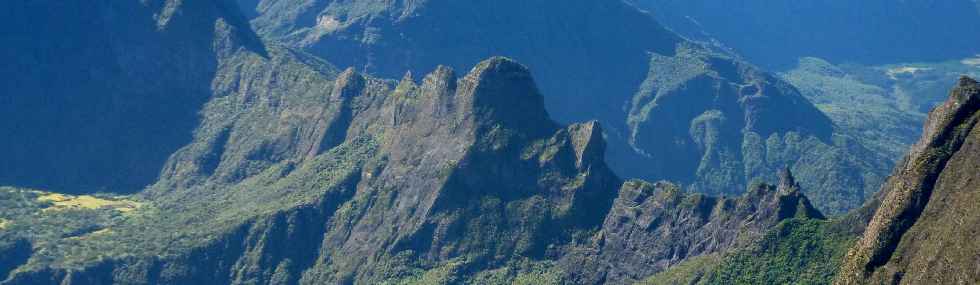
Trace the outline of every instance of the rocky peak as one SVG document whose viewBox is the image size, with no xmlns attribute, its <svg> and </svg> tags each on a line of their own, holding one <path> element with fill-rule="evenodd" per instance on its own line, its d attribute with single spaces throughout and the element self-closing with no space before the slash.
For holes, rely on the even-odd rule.
<svg viewBox="0 0 980 285">
<path fill-rule="evenodd" d="M 799 185 L 796 181 L 790 169 L 787 167 L 780 171 L 779 176 L 779 180 L 778 189 L 782 192 L 787 192 L 793 189 L 799 189 Z"/>
<path fill-rule="evenodd" d="M 365 78 L 354 70 L 353 68 L 348 68 L 338 76 L 335 82 L 334 87 L 331 93 L 331 99 L 334 100 L 349 99 L 359 94 L 364 87 L 365 82 Z"/>
<path fill-rule="evenodd" d="M 542 101 L 541 96 L 537 91 L 530 73 L 527 67 L 511 59 L 499 56 L 490 58 L 481 62 L 471 69 L 464 79 L 474 84 L 474 90 L 483 92 L 474 93 L 473 96 L 478 96 L 475 100 L 486 100 L 486 103 L 496 103 L 503 107 L 507 104 L 518 105 L 521 103 L 530 103 L 531 106 L 538 106 L 543 104 L 535 102 Z M 509 83 L 513 83 L 522 87 L 530 87 L 515 93 L 494 93 L 495 88 L 500 88 Z M 516 101 L 510 102 L 506 101 L 506 99 L 511 99 Z"/>
<path fill-rule="evenodd" d="M 604 154 L 606 145 L 602 133 L 602 129 L 598 121 L 590 121 L 590 122 L 579 124 L 575 124 L 569 127 L 572 142 L 576 156 L 576 166 L 581 169 L 595 162 L 602 162 L 604 158 Z"/>
<path fill-rule="evenodd" d="M 460 81 L 461 91 L 459 100 L 467 107 L 472 109 L 472 115 L 477 117 L 477 122 L 485 125 L 499 124 L 505 128 L 525 131 L 530 135 L 541 135 L 553 130 L 556 126 L 549 117 L 544 105 L 543 97 L 539 92 L 528 68 L 511 59 L 502 57 L 493 57 L 478 64 Z"/>
<path fill-rule="evenodd" d="M 479 62 L 469 73 L 475 77 L 481 77 L 486 74 L 503 73 L 505 74 L 513 72 L 516 76 L 522 76 L 522 74 L 528 74 L 529 72 L 528 68 L 512 59 L 500 56 L 495 56 Z"/>
<path fill-rule="evenodd" d="M 456 76 L 455 72 L 451 67 L 440 65 L 431 73 L 426 76 L 423 80 L 423 88 L 430 88 L 446 90 L 456 90 Z"/>
<path fill-rule="evenodd" d="M 405 94 L 407 90 L 409 90 L 417 86 L 413 74 L 411 71 L 406 71 L 401 78 L 396 86 L 395 91 L 393 95 Z"/>
<path fill-rule="evenodd" d="M 927 149 L 945 143 L 948 138 L 947 135 L 951 131 L 963 121 L 965 116 L 970 116 L 980 108 L 980 88 L 976 80 L 963 76 L 951 92 L 948 100 L 931 111 L 925 123 L 922 137 L 910 150 L 909 157 L 906 161 L 913 161 L 917 158 Z"/>
</svg>

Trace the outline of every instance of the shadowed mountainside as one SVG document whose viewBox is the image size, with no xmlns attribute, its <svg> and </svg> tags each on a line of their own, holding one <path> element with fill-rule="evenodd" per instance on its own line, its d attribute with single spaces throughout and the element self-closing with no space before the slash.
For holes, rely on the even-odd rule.
<svg viewBox="0 0 980 285">
<path fill-rule="evenodd" d="M 239 48 L 252 48 L 261 53 L 261 45 L 239 13 L 235 2 L 197 1 L 181 4 L 177 1 L 119 1 L 90 3 L 55 1 L 21 1 L 9 3 L 0 13 L 0 51 L 4 63 L 0 68 L 4 80 L 0 84 L 0 113 L 6 114 L 0 122 L 0 155 L 4 158 L 0 166 L 0 184 L 43 188 L 67 192 L 104 192 L 131 193 L 141 190 L 156 180 L 162 165 L 171 153 L 190 141 L 201 107 L 211 96 L 211 81 L 221 58 Z"/>
</svg>

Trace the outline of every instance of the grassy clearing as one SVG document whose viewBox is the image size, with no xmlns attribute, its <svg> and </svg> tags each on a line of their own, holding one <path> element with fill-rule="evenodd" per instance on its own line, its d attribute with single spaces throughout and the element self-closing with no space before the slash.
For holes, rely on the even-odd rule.
<svg viewBox="0 0 980 285">
<path fill-rule="evenodd" d="M 118 198 L 102 198 L 89 195 L 83 195 L 77 196 L 54 193 L 40 193 L 37 200 L 43 203 L 51 203 L 51 206 L 43 209 L 43 212 L 64 210 L 71 209 L 87 209 L 92 210 L 106 208 L 112 209 L 124 213 L 129 213 L 139 208 L 142 204 L 134 201 Z"/>
</svg>

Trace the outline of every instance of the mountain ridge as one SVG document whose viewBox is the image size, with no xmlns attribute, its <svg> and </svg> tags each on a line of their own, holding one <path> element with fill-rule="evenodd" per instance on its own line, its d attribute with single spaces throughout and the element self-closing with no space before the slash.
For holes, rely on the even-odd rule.
<svg viewBox="0 0 980 285">
<path fill-rule="evenodd" d="M 19 235 L 48 222 L 32 225 L 16 217 L 12 225 L 16 230 L 2 240 L 28 240 L 33 248 L 29 258 L 15 268 L 4 284 L 59 283 L 252 283 L 353 283 L 408 279 L 427 284 L 431 274 L 449 274 L 441 282 L 456 280 L 513 280 L 526 274 L 586 282 L 625 282 L 662 269 L 638 267 L 600 278 L 574 275 L 579 258 L 610 250 L 590 245 L 595 238 L 630 242 L 595 233 L 619 231 L 621 217 L 605 213 L 622 210 L 633 191 L 609 170 L 602 160 L 605 145 L 600 124 L 592 122 L 561 126 L 549 119 L 527 68 L 507 58 L 490 58 L 459 79 L 451 69 L 441 66 L 417 83 L 408 76 L 399 82 L 376 79 L 348 70 L 309 66 L 287 49 L 267 45 L 268 58 L 243 49 L 227 60 L 217 75 L 218 95 L 209 102 L 193 142 L 172 156 L 168 173 L 146 193 L 133 197 L 145 205 L 125 214 L 111 208 L 49 213 L 51 219 L 85 213 L 114 216 L 66 233 L 53 229 L 51 236 L 27 237 Z M 733 224 L 717 231 L 745 231 L 747 240 L 772 224 L 795 215 L 820 215 L 798 192 L 796 183 L 784 181 L 782 186 L 763 186 L 739 200 L 709 198 L 700 194 L 682 194 L 676 186 L 668 186 L 672 201 L 718 201 L 711 218 Z M 689 237 L 712 246 L 693 245 L 692 255 L 708 254 L 737 246 L 734 241 L 716 234 Z M 24 211 L 46 211 L 35 191 L 3 190 L 26 201 Z M 521 106 L 534 110 L 512 109 L 513 100 L 531 101 Z M 681 216 L 702 217 L 696 207 Z M 671 216 L 675 210 L 665 206 L 658 215 Z M 747 219 L 767 217 L 745 226 Z M 701 232 L 698 226 L 690 223 L 690 231 Z"/>
<path fill-rule="evenodd" d="M 622 176 L 655 181 L 669 179 L 709 194 L 740 195 L 753 180 L 776 180 L 775 173 L 788 166 L 803 178 L 804 188 L 819 208 L 832 215 L 856 207 L 875 190 L 890 166 L 886 160 L 865 149 L 858 141 L 837 137 L 834 125 L 790 85 L 731 55 L 713 51 L 708 46 L 688 41 L 660 25 L 652 15 L 622 1 L 575 1 L 562 3 L 561 8 L 548 1 L 509 1 L 488 3 L 441 1 L 343 1 L 305 0 L 298 3 L 272 0 L 239 2 L 255 28 L 262 36 L 311 53 L 342 66 L 352 66 L 363 73 L 396 79 L 409 71 L 417 75 L 444 64 L 458 70 L 469 69 L 472 63 L 497 55 L 509 56 L 529 66 L 543 93 L 549 114 L 562 123 L 597 120 L 604 125 L 610 167 Z M 692 106 L 656 108 L 655 98 L 696 103 Z M 678 117 L 674 120 L 658 120 L 653 118 Z M 793 119 L 772 118 L 779 114 Z"/>
</svg>

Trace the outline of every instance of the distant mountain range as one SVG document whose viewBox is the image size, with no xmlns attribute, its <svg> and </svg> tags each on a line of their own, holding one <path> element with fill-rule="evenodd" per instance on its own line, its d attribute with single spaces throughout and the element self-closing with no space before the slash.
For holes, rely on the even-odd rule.
<svg viewBox="0 0 980 285">
<path fill-rule="evenodd" d="M 971 56 L 978 53 L 976 34 L 980 34 L 980 5 L 974 0 L 878 0 L 856 1 L 817 0 L 785 1 L 745 0 L 732 1 L 715 0 L 627 0 L 635 5 L 651 12 L 659 21 L 675 31 L 692 39 L 714 42 L 731 49 L 755 63 L 774 69 L 791 68 L 800 57 L 819 57 L 836 64 L 849 63 L 876 65 L 905 62 L 940 61 Z"/>
</svg>

